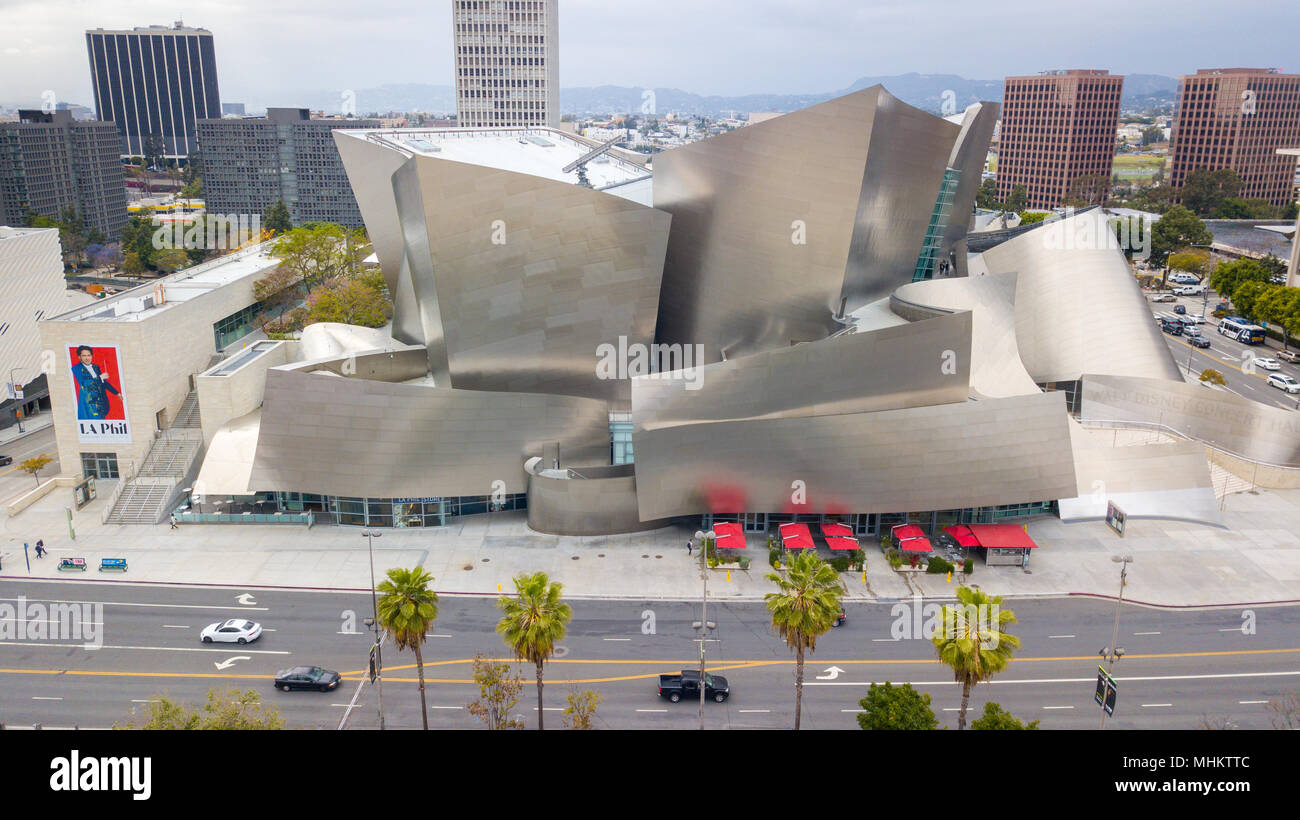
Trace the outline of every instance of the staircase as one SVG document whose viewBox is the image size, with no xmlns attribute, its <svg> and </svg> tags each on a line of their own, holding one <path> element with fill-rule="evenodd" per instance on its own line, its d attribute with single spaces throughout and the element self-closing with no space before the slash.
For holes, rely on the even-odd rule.
<svg viewBox="0 0 1300 820">
<path fill-rule="evenodd" d="M 186 398 L 171 425 L 157 435 L 140 468 L 134 476 L 123 479 L 123 484 L 103 518 L 104 523 L 123 524 L 156 524 L 162 520 L 180 489 L 196 470 L 203 445 L 199 411 L 196 394 L 192 391 Z"/>
</svg>

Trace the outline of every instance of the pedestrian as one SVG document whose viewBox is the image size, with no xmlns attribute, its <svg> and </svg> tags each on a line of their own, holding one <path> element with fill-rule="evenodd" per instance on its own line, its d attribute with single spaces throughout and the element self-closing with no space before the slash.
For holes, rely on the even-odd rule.
<svg viewBox="0 0 1300 820">
<path fill-rule="evenodd" d="M 35 545 L 36 558 L 42 558 L 47 552 L 44 548 L 43 544 L 43 540 L 39 539 L 38 540 Z"/>
<path fill-rule="evenodd" d="M 687 543 L 688 555 L 693 555 L 693 540 L 688 539 Z"/>
<path fill-rule="evenodd" d="M 175 513 L 172 513 L 170 517 L 170 529 L 174 530 L 178 529 L 177 519 Z"/>
</svg>

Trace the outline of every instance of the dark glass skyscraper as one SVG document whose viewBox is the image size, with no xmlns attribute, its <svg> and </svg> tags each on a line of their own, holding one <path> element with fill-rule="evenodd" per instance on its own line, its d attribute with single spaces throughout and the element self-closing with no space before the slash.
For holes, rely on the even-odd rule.
<svg viewBox="0 0 1300 820">
<path fill-rule="evenodd" d="M 87 45 L 97 117 L 115 124 L 123 141 L 123 155 L 143 157 L 149 136 L 156 136 L 166 157 L 185 157 L 196 148 L 195 120 L 222 116 L 212 33 L 204 29 L 187 28 L 178 23 L 174 27 L 152 26 L 120 31 L 97 29 L 86 32 Z"/>
</svg>

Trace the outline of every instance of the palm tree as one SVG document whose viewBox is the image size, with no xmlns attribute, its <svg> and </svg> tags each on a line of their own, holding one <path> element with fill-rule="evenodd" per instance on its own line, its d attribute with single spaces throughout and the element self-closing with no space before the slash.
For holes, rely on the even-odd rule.
<svg viewBox="0 0 1300 820">
<path fill-rule="evenodd" d="M 766 578 L 780 586 L 780 591 L 766 594 L 767 609 L 771 612 L 774 629 L 796 653 L 796 686 L 795 729 L 800 729 L 802 692 L 804 675 L 805 651 L 815 651 L 817 638 L 828 631 L 841 611 L 841 598 L 845 590 L 838 573 L 811 550 L 799 553 L 789 561 L 785 578 L 776 572 L 768 573 Z"/>
<path fill-rule="evenodd" d="M 414 651 L 417 662 L 423 729 L 428 730 L 428 711 L 425 694 L 425 684 L 421 646 L 438 615 L 437 594 L 428 587 L 434 577 L 421 567 L 411 569 L 393 568 L 387 572 L 388 579 L 377 585 L 378 597 L 377 608 L 380 625 L 393 640 L 399 649 L 410 649 Z"/>
<path fill-rule="evenodd" d="M 1020 644 L 1019 638 L 1004 631 L 1004 625 L 1017 622 L 1014 612 L 1000 609 L 1002 596 L 990 597 L 980 590 L 962 586 L 956 590 L 958 606 L 943 606 L 943 627 L 932 639 L 937 651 L 939 660 L 951 668 L 958 683 L 962 684 L 962 697 L 958 720 L 958 730 L 965 728 L 970 692 L 973 687 L 1005 669 Z"/>
<path fill-rule="evenodd" d="M 561 600 L 562 584 L 550 582 L 546 573 L 540 572 L 530 575 L 518 575 L 514 580 L 518 597 L 502 596 L 498 601 L 498 606 L 504 614 L 496 629 L 518 659 L 535 664 L 538 702 L 538 728 L 543 730 L 543 665 L 552 655 L 557 643 L 565 637 L 568 622 L 572 619 L 572 608 Z"/>
</svg>

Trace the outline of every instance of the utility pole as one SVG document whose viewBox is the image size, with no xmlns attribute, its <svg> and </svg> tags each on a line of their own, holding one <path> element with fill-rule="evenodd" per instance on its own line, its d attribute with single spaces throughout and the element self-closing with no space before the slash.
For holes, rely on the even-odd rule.
<svg viewBox="0 0 1300 820">
<path fill-rule="evenodd" d="M 377 691 L 379 730 L 386 729 L 382 700 L 382 655 L 380 635 L 380 625 L 377 613 L 377 593 L 375 584 L 373 550 L 373 537 L 382 537 L 382 533 L 367 529 L 361 533 L 368 540 L 371 580 L 373 617 L 371 621 L 374 630 L 375 640 L 375 668 Z"/>
<path fill-rule="evenodd" d="M 1134 561 L 1132 555 L 1119 556 L 1112 556 L 1111 561 L 1122 564 L 1120 579 L 1120 584 L 1116 607 L 1112 640 L 1109 646 L 1105 647 L 1100 654 L 1109 665 L 1108 672 L 1113 672 L 1114 663 L 1118 658 L 1123 656 L 1124 652 L 1122 648 L 1117 647 L 1119 619 L 1126 582 L 1127 564 Z M 1106 712 L 1103 708 L 1099 729 L 1104 729 Z"/>
<path fill-rule="evenodd" d="M 705 667 L 705 645 L 708 641 L 707 636 L 709 632 L 715 625 L 707 621 L 707 581 L 708 577 L 707 548 L 716 536 L 713 531 L 703 532 L 698 530 L 694 535 L 700 545 L 701 573 L 703 585 L 701 621 L 693 624 L 693 627 L 700 630 L 699 642 L 700 646 L 699 691 L 699 729 L 704 730 L 704 708 L 707 689 L 707 681 Z"/>
<path fill-rule="evenodd" d="M 25 432 L 23 425 L 23 399 L 22 387 L 15 382 L 14 377 L 15 373 L 26 368 L 18 367 L 9 370 L 10 380 L 11 398 L 18 402 L 18 406 L 16 410 L 19 434 Z"/>
</svg>

